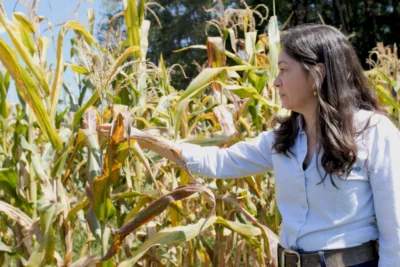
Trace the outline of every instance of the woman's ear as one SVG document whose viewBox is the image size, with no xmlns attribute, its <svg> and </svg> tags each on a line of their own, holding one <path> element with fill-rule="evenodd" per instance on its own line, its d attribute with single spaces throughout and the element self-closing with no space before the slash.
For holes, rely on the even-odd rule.
<svg viewBox="0 0 400 267">
<path fill-rule="evenodd" d="M 326 69 L 324 64 L 320 63 L 318 63 L 317 66 L 321 74 L 322 81 L 323 80 L 324 80 L 326 76 Z"/>
</svg>

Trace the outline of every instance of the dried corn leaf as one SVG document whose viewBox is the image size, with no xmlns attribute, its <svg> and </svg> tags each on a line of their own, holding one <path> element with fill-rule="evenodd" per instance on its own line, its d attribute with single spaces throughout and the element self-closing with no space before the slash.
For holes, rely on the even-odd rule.
<svg viewBox="0 0 400 267">
<path fill-rule="evenodd" d="M 109 249 L 107 253 L 100 261 L 105 261 L 109 259 L 114 255 L 119 252 L 123 239 L 129 234 L 136 229 L 146 223 L 150 221 L 166 209 L 170 203 L 187 198 L 195 193 L 202 192 L 206 193 L 213 204 L 213 208 L 209 214 L 208 218 L 210 217 L 215 207 L 215 197 L 212 191 L 207 187 L 197 184 L 189 184 L 177 188 L 169 194 L 164 196 L 153 202 L 147 207 L 141 211 L 128 223 L 119 229 L 113 232 L 114 235 L 116 235 L 113 246 Z M 203 224 L 198 233 L 200 232 L 207 221 L 206 219 Z"/>
</svg>

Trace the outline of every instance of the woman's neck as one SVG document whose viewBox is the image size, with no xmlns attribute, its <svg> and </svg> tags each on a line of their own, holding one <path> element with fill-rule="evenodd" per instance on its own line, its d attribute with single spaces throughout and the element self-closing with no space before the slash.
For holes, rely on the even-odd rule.
<svg viewBox="0 0 400 267">
<path fill-rule="evenodd" d="M 317 136 L 316 127 L 316 112 L 308 111 L 310 112 L 305 112 L 301 115 L 303 115 L 304 123 L 304 131 L 306 132 L 307 136 L 307 137 L 312 143 L 316 143 Z"/>
</svg>

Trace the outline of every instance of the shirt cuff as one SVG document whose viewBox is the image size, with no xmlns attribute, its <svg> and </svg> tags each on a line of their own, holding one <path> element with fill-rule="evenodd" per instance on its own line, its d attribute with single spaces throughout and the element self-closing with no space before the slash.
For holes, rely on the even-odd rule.
<svg viewBox="0 0 400 267">
<path fill-rule="evenodd" d="M 181 149 L 181 155 L 185 162 L 187 167 L 192 174 L 200 175 L 201 165 L 201 157 L 200 155 L 202 154 L 201 149 L 202 147 L 198 145 L 186 143 L 182 143 L 178 145 Z"/>
</svg>

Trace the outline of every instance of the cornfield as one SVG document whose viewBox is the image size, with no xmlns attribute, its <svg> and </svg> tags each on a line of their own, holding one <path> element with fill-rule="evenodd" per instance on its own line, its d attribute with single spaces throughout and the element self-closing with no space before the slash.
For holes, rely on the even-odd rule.
<svg viewBox="0 0 400 267">
<path fill-rule="evenodd" d="M 147 37 L 151 24 L 145 18 L 154 2 L 142 0 L 125 0 L 123 12 L 116 15 L 109 21 L 110 25 L 123 16 L 123 28 L 110 27 L 104 43 L 99 43 L 93 35 L 94 15 L 92 10 L 88 11 L 89 29 L 74 20 L 62 25 L 56 40 L 57 62 L 47 62 L 47 50 L 52 41 L 38 32 L 38 24 L 45 18 L 38 16 L 34 6 L 25 13 L 6 14 L 0 1 L 0 24 L 10 39 L 9 43 L 0 37 L 0 59 L 3 66 L 0 76 L 0 265 L 8 266 L 275 266 L 277 239 L 281 219 L 275 203 L 273 173 L 239 179 L 218 180 L 196 177 L 187 172 L 179 156 L 171 162 L 148 150 L 142 150 L 137 141 L 141 139 L 149 140 L 158 146 L 170 147 L 172 142 L 187 142 L 207 146 L 214 145 L 226 147 L 243 140 L 247 140 L 272 127 L 272 120 L 276 114 L 285 115 L 288 111 L 281 109 L 278 95 L 272 84 L 277 72 L 280 33 L 276 16 L 262 17 L 262 23 L 268 24 L 268 34 L 255 32 L 255 16 L 261 16 L 260 9 L 269 9 L 263 5 L 253 8 L 246 5 L 241 9 L 209 10 L 216 14 L 208 26 L 217 28 L 220 36 L 208 37 L 206 44 L 182 48 L 177 54 L 191 48 L 208 55 L 207 62 L 185 91 L 177 91 L 170 83 L 170 74 L 177 66 L 168 67 L 161 56 L 157 65 L 146 60 L 148 45 Z M 368 60 L 372 67 L 367 73 L 382 102 L 398 126 L 400 105 L 400 68 L 397 51 L 379 44 Z M 70 61 L 63 58 L 64 37 L 69 30 L 74 31 Z M 74 72 L 79 88 L 71 88 L 63 76 L 66 67 Z M 6 97 L 12 81 L 21 103 L 8 103 Z M 109 122 L 113 125 L 110 138 L 97 131 L 97 125 Z"/>
</svg>

